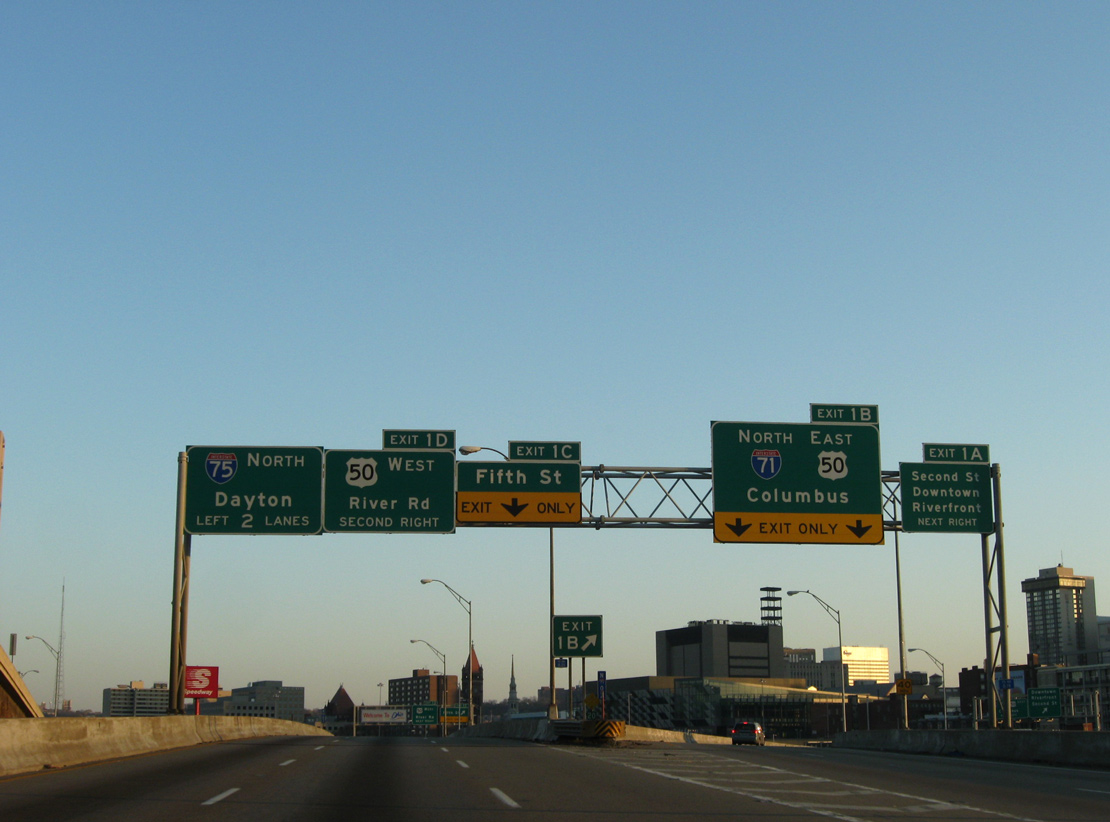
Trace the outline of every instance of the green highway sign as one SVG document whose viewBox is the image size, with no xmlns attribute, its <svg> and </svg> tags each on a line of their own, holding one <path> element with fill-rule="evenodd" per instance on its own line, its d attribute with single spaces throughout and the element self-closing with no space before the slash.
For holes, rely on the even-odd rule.
<svg viewBox="0 0 1110 822">
<path fill-rule="evenodd" d="M 412 724 L 417 725 L 435 725 L 439 724 L 439 706 L 435 703 L 425 703 L 423 704 L 417 704 L 412 706 Z"/>
<path fill-rule="evenodd" d="M 989 533 L 994 531 L 992 482 L 990 469 L 988 465 L 926 462 L 924 463 L 900 463 L 900 479 L 903 532 Z"/>
<path fill-rule="evenodd" d="M 1029 718 L 1048 718 L 1059 717 L 1063 716 L 1061 692 L 1059 688 L 1032 688 L 1028 690 L 1026 698 Z"/>
<path fill-rule="evenodd" d="M 940 462 L 978 464 L 986 465 L 990 463 L 989 446 L 984 444 L 948 444 L 927 443 L 923 445 L 923 462 Z"/>
<path fill-rule="evenodd" d="M 853 423 L 879 425 L 878 405 L 810 404 L 811 423 Z"/>
<path fill-rule="evenodd" d="M 868 424 L 715 422 L 711 426 L 715 540 L 721 542 L 858 544 L 881 544 L 883 540 L 883 518 L 878 426 Z"/>
<path fill-rule="evenodd" d="M 552 657 L 602 657 L 602 618 L 599 614 L 592 616 L 555 616 L 552 620 Z"/>
<path fill-rule="evenodd" d="M 454 476 L 455 462 L 453 451 L 387 449 L 374 451 L 330 450 L 325 455 L 324 529 L 329 532 L 420 533 L 453 533 L 455 524 Z"/>
<path fill-rule="evenodd" d="M 456 432 L 452 430 L 419 430 L 385 429 L 383 433 L 383 448 L 388 449 L 429 450 L 448 450 L 454 452 L 456 448 Z"/>
<path fill-rule="evenodd" d="M 552 442 L 510 441 L 508 455 L 511 460 L 556 461 L 581 462 L 581 442 Z"/>
<path fill-rule="evenodd" d="M 581 521 L 581 465 L 576 462 L 542 462 L 513 460 L 492 462 L 457 462 L 456 518 L 459 523 L 484 524 L 550 525 L 556 523 L 577 523 Z"/>
<path fill-rule="evenodd" d="M 317 534 L 321 532 L 323 448 L 316 447 L 189 446 L 186 450 L 185 531 L 190 534 Z"/>
</svg>

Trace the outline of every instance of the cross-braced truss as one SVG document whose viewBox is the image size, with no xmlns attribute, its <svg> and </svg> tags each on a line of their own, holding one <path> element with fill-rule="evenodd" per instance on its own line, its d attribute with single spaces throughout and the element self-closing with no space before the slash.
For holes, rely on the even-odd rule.
<svg viewBox="0 0 1110 822">
<path fill-rule="evenodd" d="M 553 527 L 588 527 L 712 529 L 713 525 L 712 469 L 707 467 L 639 467 L 598 465 L 581 467 L 582 513 L 580 522 L 556 525 Z M 900 480 L 898 471 L 882 471 L 884 531 L 901 529 L 897 514 Z"/>
</svg>

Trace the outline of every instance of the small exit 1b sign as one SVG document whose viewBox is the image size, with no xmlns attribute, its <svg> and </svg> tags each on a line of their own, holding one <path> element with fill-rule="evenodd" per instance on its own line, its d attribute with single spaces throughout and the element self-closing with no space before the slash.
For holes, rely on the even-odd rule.
<svg viewBox="0 0 1110 822">
<path fill-rule="evenodd" d="M 602 657 L 602 618 L 599 614 L 592 616 L 554 616 L 552 624 L 552 657 Z"/>
</svg>

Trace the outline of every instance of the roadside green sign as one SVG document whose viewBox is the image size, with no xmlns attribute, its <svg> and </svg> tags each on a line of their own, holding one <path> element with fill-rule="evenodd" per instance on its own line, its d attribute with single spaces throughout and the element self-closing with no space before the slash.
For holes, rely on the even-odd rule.
<svg viewBox="0 0 1110 822">
<path fill-rule="evenodd" d="M 724 542 L 866 544 L 883 543 L 882 491 L 878 426 L 865 424 L 806 424 L 739 422 L 714 422 L 711 427 L 715 541 Z"/>
<path fill-rule="evenodd" d="M 923 462 L 939 462 L 981 464 L 986 465 L 990 463 L 990 457 L 989 446 L 985 444 L 953 444 L 923 443 Z"/>
<path fill-rule="evenodd" d="M 581 462 L 581 442 L 510 441 L 508 455 L 511 460 L 558 461 Z"/>
<path fill-rule="evenodd" d="M 323 448 L 316 447 L 189 446 L 186 450 L 185 531 L 190 534 L 317 534 L 321 532 Z"/>
<path fill-rule="evenodd" d="M 878 405 L 810 404 L 811 423 L 855 423 L 879 425 Z"/>
<path fill-rule="evenodd" d="M 491 462 L 457 462 L 456 518 L 459 523 L 541 525 L 560 523 L 577 523 L 581 521 L 581 465 L 575 462 L 511 461 Z"/>
<path fill-rule="evenodd" d="M 412 706 L 412 725 L 434 725 L 439 724 L 439 706 L 435 703 L 425 703 L 423 704 L 417 704 Z"/>
<path fill-rule="evenodd" d="M 328 450 L 325 455 L 324 529 L 329 532 L 422 533 L 453 533 L 455 525 L 454 512 L 455 507 L 454 484 L 455 459 L 452 451 L 386 449 L 373 451 Z"/>
<path fill-rule="evenodd" d="M 900 482 L 902 506 L 902 528 L 906 532 L 989 533 L 994 531 L 992 481 L 988 465 L 925 462 L 925 463 L 900 463 Z"/>
<path fill-rule="evenodd" d="M 1059 688 L 1032 688 L 1027 691 L 1028 718 L 1051 718 L 1063 716 L 1061 692 Z"/>
<path fill-rule="evenodd" d="M 602 657 L 602 618 L 599 614 L 591 616 L 554 616 L 552 622 L 552 657 Z"/>
<path fill-rule="evenodd" d="M 431 450 L 444 450 L 455 451 L 456 432 L 452 430 L 434 430 L 384 429 L 383 434 L 383 448 L 388 449 Z"/>
</svg>

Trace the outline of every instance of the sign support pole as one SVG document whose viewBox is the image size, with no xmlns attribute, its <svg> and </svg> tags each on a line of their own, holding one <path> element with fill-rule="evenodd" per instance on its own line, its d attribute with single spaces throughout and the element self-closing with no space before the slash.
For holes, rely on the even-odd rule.
<svg viewBox="0 0 1110 822">
<path fill-rule="evenodd" d="M 1010 669 L 1008 643 L 1008 617 L 1006 599 L 1001 492 L 1000 467 L 996 462 L 993 467 L 992 473 L 994 496 L 995 524 L 995 549 L 997 556 L 997 583 L 1000 614 L 1000 635 L 1001 661 L 1004 679 L 1010 680 Z M 1012 729 L 1012 689 L 1007 689 L 1005 703 L 1005 724 L 1007 729 Z"/>
<path fill-rule="evenodd" d="M 549 530 L 549 564 L 550 586 L 550 615 L 549 624 L 551 632 L 551 639 L 549 644 L 550 662 L 550 701 L 548 709 L 548 720 L 555 720 L 559 718 L 556 696 L 556 677 L 554 635 L 555 603 L 555 587 L 554 574 L 555 570 L 554 557 L 554 529 L 552 526 Z"/>
<path fill-rule="evenodd" d="M 1008 621 L 1006 605 L 1000 474 L 1000 467 L 997 463 L 990 466 L 993 486 L 995 526 L 994 530 L 995 542 L 992 552 L 989 546 L 989 533 L 982 534 L 981 539 L 983 570 L 986 655 L 984 666 L 990 698 L 990 728 L 997 728 L 999 724 L 999 696 L 995 675 L 996 667 L 1001 667 L 1002 678 L 1009 680 L 1010 676 L 1008 648 Z M 1010 690 L 1006 689 L 1004 716 L 1005 727 L 1012 728 L 1012 703 Z M 997 593 L 991 594 L 991 576 L 994 576 Z M 998 634 L 997 644 L 994 636 Z M 995 625 L 995 616 L 999 621 Z"/>
<path fill-rule="evenodd" d="M 900 678 L 904 680 L 907 678 L 907 657 L 905 639 L 900 562 L 899 530 L 895 529 L 894 534 L 894 541 L 896 565 L 896 577 L 899 641 L 900 667 Z M 909 730 L 908 705 L 908 695 L 902 694 L 901 698 L 902 716 L 901 724 L 902 730 Z"/>
<path fill-rule="evenodd" d="M 185 518 L 186 479 L 188 459 L 185 452 L 178 452 L 178 481 L 171 621 L 171 635 L 168 714 L 183 713 L 184 671 L 184 644 L 182 640 L 182 585 L 186 538 L 184 525 Z"/>
</svg>

